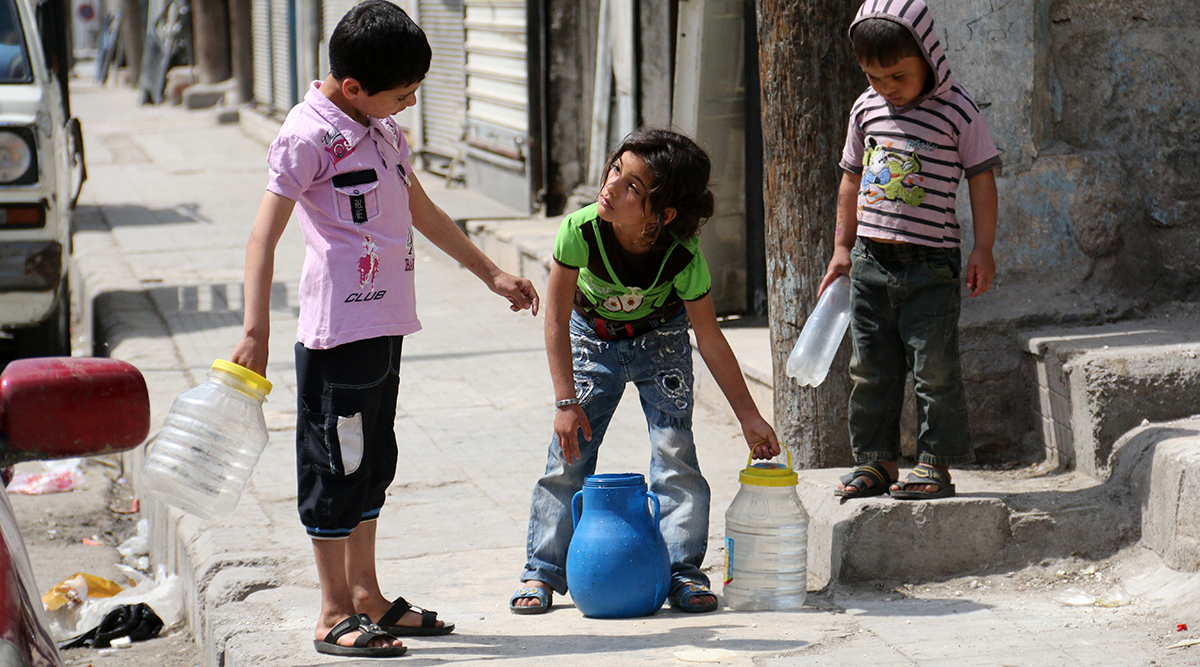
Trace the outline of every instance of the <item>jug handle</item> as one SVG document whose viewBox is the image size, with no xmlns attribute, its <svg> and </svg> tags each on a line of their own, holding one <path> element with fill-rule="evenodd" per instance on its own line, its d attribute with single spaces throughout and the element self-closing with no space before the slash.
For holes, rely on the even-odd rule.
<svg viewBox="0 0 1200 667">
<path fill-rule="evenodd" d="M 583 495 L 583 490 L 576 492 L 573 497 L 571 503 L 573 526 L 577 528 L 580 518 Z"/>
<path fill-rule="evenodd" d="M 656 494 L 651 491 L 646 491 L 645 495 L 652 503 L 652 508 L 651 512 L 655 527 L 658 526 L 660 521 L 660 502 Z"/>
<path fill-rule="evenodd" d="M 792 467 L 792 461 L 790 453 L 790 449 L 786 447 L 781 447 L 786 454 L 788 467 L 790 470 Z M 748 456 L 748 466 L 753 464 L 753 449 Z"/>
</svg>

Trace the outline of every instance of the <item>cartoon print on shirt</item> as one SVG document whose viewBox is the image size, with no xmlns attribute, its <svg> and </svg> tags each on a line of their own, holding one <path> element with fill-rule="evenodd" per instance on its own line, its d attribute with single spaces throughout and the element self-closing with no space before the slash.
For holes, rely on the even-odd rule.
<svg viewBox="0 0 1200 667">
<path fill-rule="evenodd" d="M 358 268 L 360 283 L 360 287 L 369 291 L 372 287 L 380 267 L 380 258 L 378 254 L 378 246 L 370 235 L 364 235 L 362 240 L 363 252 L 359 259 Z"/>
<path fill-rule="evenodd" d="M 620 312 L 633 312 L 641 306 L 645 297 L 642 288 L 635 287 L 631 287 L 626 294 L 611 296 L 605 299 L 601 306 L 606 310 L 615 313 Z"/>
<path fill-rule="evenodd" d="M 910 206 L 916 207 L 920 205 L 926 194 L 925 190 L 913 182 L 920 179 L 921 162 L 915 150 L 908 155 L 889 151 L 891 144 L 880 147 L 872 137 L 868 142 L 863 159 L 864 168 L 860 192 L 871 205 L 886 200 L 899 200 Z"/>
<path fill-rule="evenodd" d="M 621 308 L 626 312 L 632 312 L 641 306 L 644 299 L 641 288 L 631 287 L 628 294 L 621 298 Z"/>
<path fill-rule="evenodd" d="M 323 135 L 322 140 L 326 150 L 332 158 L 335 165 L 340 161 L 354 152 L 356 147 L 352 147 L 349 142 L 341 132 L 335 128 L 331 128 Z"/>
</svg>

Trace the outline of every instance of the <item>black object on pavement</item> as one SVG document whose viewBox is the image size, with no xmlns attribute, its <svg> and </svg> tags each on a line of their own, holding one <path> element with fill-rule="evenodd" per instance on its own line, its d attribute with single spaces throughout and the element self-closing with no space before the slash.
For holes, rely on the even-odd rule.
<svg viewBox="0 0 1200 667">
<path fill-rule="evenodd" d="M 59 644 L 59 650 L 83 647 L 96 648 L 107 648 L 111 646 L 111 640 L 127 636 L 133 641 L 143 641 L 156 637 L 165 625 L 160 617 L 144 602 L 133 605 L 123 605 L 114 609 L 105 615 L 98 626 L 74 638 L 65 641 Z"/>
</svg>

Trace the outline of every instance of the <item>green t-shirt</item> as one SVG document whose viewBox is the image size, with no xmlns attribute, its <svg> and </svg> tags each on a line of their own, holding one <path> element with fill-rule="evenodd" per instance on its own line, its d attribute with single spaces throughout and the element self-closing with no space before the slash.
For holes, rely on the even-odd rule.
<svg viewBox="0 0 1200 667">
<path fill-rule="evenodd" d="M 630 323 L 673 315 L 685 301 L 698 300 L 710 292 L 711 278 L 696 236 L 675 242 L 663 250 L 637 255 L 625 252 L 616 240 L 610 223 L 597 218 L 597 206 L 593 204 L 566 217 L 561 224 L 555 241 L 554 258 L 562 266 L 579 270 L 575 306 L 585 316 Z"/>
</svg>

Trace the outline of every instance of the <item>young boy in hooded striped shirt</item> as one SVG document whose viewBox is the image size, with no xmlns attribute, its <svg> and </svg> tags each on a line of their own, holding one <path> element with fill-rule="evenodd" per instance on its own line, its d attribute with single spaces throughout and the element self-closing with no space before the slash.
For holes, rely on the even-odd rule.
<svg viewBox="0 0 1200 667">
<path fill-rule="evenodd" d="M 970 194 L 975 239 L 965 270 L 965 284 L 973 298 L 989 290 L 995 277 L 994 246 L 998 196 L 993 171 L 1001 163 L 986 121 L 971 97 L 953 78 L 930 12 L 922 0 L 866 0 L 849 28 L 855 55 L 870 85 L 853 106 L 840 166 L 844 171 L 839 189 L 834 253 L 819 289 L 823 290 L 842 274 L 851 279 L 852 381 L 849 416 L 851 446 L 857 467 L 840 481 L 835 494 L 846 498 L 887 494 L 900 499 L 932 499 L 955 495 L 948 467 L 973 461 L 958 350 L 961 266 L 961 231 L 955 215 L 956 189 L 965 174 Z M 913 371 L 918 415 L 917 465 L 903 482 L 899 481 L 900 421 L 906 373 Z"/>
</svg>

